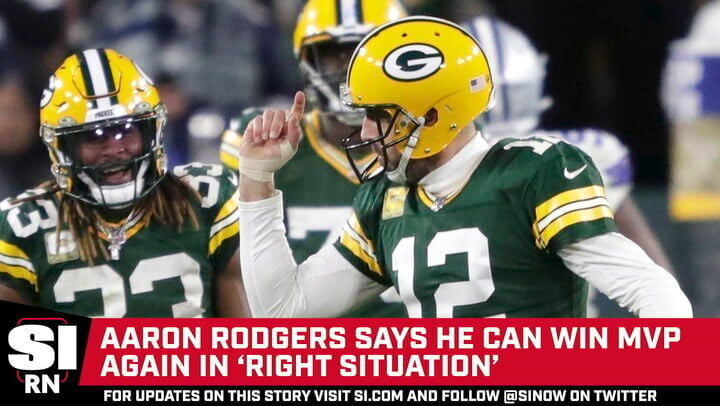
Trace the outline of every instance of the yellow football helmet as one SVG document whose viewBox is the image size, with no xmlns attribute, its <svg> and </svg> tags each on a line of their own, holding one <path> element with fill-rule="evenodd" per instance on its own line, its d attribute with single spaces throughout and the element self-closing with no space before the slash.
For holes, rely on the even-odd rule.
<svg viewBox="0 0 720 406">
<path fill-rule="evenodd" d="M 309 0 L 298 17 L 293 39 L 294 53 L 299 62 L 301 74 L 306 84 L 305 91 L 311 108 L 333 116 L 343 123 L 352 126 L 360 126 L 362 122 L 362 114 L 350 110 L 341 103 L 338 95 L 340 83 L 344 80 L 349 59 L 355 47 L 368 32 L 382 24 L 406 16 L 407 12 L 397 0 Z"/>
<path fill-rule="evenodd" d="M 458 25 L 445 20 L 429 17 L 408 17 L 379 27 L 368 35 L 358 46 L 350 61 L 346 82 L 342 87 L 343 103 L 352 108 L 364 108 L 367 114 L 389 117 L 389 123 L 376 139 L 360 142 L 347 138 L 344 143 L 350 157 L 349 151 L 377 142 L 382 143 L 384 150 L 394 145 L 403 154 L 398 168 L 402 173 L 397 174 L 387 173 L 392 178 L 394 174 L 404 181 L 404 170 L 409 160 L 431 157 L 446 148 L 464 127 L 490 107 L 493 93 L 493 83 L 487 59 L 476 39 Z M 424 126 L 424 117 L 432 108 L 437 111 L 437 120 L 432 126 Z M 364 178 L 367 174 L 356 168 L 356 173 Z"/>
<path fill-rule="evenodd" d="M 165 108 L 153 83 L 141 69 L 130 59 L 110 49 L 88 49 L 68 57 L 50 78 L 48 86 L 42 93 L 40 116 L 40 135 L 48 150 L 52 164 L 51 170 L 63 192 L 90 204 L 114 208 L 125 207 L 148 193 L 166 173 L 166 158 L 164 148 L 163 128 L 166 120 Z M 78 147 L 82 142 L 103 137 L 115 137 L 119 139 L 129 132 L 139 130 L 142 141 L 142 150 L 139 155 L 121 162 L 113 162 L 101 165 L 84 165 L 78 158 Z M 132 170 L 132 181 L 121 184 L 104 184 L 103 177 L 111 173 Z"/>
</svg>

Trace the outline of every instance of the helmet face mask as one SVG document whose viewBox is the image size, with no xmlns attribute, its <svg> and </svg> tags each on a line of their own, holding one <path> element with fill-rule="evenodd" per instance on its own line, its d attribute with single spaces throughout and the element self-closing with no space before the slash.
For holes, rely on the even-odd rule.
<svg viewBox="0 0 720 406">
<path fill-rule="evenodd" d="M 51 78 L 48 88 L 44 91 L 41 106 L 40 136 L 47 147 L 52 162 L 51 171 L 64 194 L 89 204 L 114 209 L 128 207 L 149 193 L 165 175 L 166 171 L 163 130 L 166 118 L 165 109 L 152 82 L 131 60 L 111 50 L 91 49 L 68 57 Z"/>
<path fill-rule="evenodd" d="M 364 140 L 360 137 L 361 131 L 357 131 L 342 140 L 348 161 L 358 180 L 364 182 L 377 173 L 378 163 L 392 172 L 398 162 L 391 162 L 391 156 L 397 157 L 404 149 L 408 140 L 421 125 L 420 123 L 396 106 L 378 106 L 364 108 L 364 116 L 375 125 L 377 136 Z M 357 151 L 366 151 L 372 147 L 376 155 L 372 161 L 367 162 L 357 157 L 363 157 L 363 154 L 353 153 Z M 388 152 L 392 149 L 396 149 L 396 153 Z"/>
<path fill-rule="evenodd" d="M 66 189 L 66 194 L 90 204 L 113 208 L 121 208 L 147 195 L 153 189 L 144 185 L 155 185 L 161 178 L 159 170 L 150 170 L 157 156 L 163 154 L 154 139 L 157 126 L 157 119 L 151 115 L 141 116 L 85 125 L 66 129 L 56 134 L 57 140 L 57 149 L 67 158 L 65 163 L 58 163 L 52 167 L 56 177 L 69 177 L 80 181 L 72 183 L 74 187 Z M 113 159 L 103 158 L 103 151 L 109 141 L 123 143 L 129 157 L 122 159 Z M 114 141 L 107 140 L 114 137 Z"/>
<path fill-rule="evenodd" d="M 339 43 L 329 41 L 308 45 L 304 51 L 304 55 L 300 61 L 300 70 L 305 82 L 305 91 L 309 104 L 322 113 L 333 117 L 340 122 L 349 126 L 358 127 L 362 124 L 363 115 L 361 111 L 354 110 L 342 104 L 338 96 L 340 83 L 344 82 L 347 66 L 357 42 Z"/>
</svg>

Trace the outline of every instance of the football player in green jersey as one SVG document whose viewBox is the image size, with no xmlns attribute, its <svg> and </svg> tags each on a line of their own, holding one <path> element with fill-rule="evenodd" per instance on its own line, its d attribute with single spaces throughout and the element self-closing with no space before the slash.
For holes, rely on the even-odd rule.
<svg viewBox="0 0 720 406">
<path fill-rule="evenodd" d="M 343 221 L 351 214 L 351 203 L 359 183 L 346 158 L 342 145 L 342 139 L 359 130 L 364 116 L 363 111 L 353 111 L 340 103 L 339 85 L 344 79 L 350 57 L 356 46 L 367 33 L 381 24 L 406 15 L 402 5 L 396 0 L 310 0 L 305 5 L 297 21 L 293 43 L 294 52 L 306 85 L 305 90 L 310 107 L 301 124 L 303 136 L 294 159 L 274 176 L 277 187 L 285 191 L 285 209 L 289 243 L 296 261 L 300 263 L 324 245 L 332 244 L 341 234 Z M 232 121 L 229 129 L 223 134 L 219 160 L 228 168 L 235 171 L 238 167 L 238 149 L 242 134 L 251 120 L 262 113 L 261 109 L 249 108 L 238 118 Z M 400 317 L 405 315 L 404 310 L 393 290 L 389 290 L 383 297 L 396 304 L 390 305 L 381 300 L 354 310 L 346 316 L 363 317 Z"/>
<path fill-rule="evenodd" d="M 342 96 L 347 105 L 366 110 L 359 139 L 351 137 L 345 141 L 347 151 L 369 146 L 375 148 L 386 174 L 368 179 L 369 166 L 353 165 L 365 180 L 354 198 L 353 210 L 338 241 L 297 265 L 288 248 L 282 221 L 282 193 L 276 190 L 271 175 L 291 159 L 300 135 L 299 122 L 304 109 L 304 93 L 297 92 L 288 120 L 283 110 L 268 110 L 250 123 L 240 146 L 240 207 L 242 272 L 253 314 L 271 316 L 333 316 L 381 292 L 387 286 L 394 286 L 411 317 L 583 317 L 586 311 L 587 281 L 640 317 L 692 317 L 691 305 L 672 276 L 650 260 L 638 246 L 617 232 L 599 173 L 585 153 L 556 137 L 503 140 L 490 147 L 472 124 L 474 118 L 491 106 L 493 85 L 487 60 L 477 41 L 459 26 L 444 20 L 427 17 L 409 17 L 383 25 L 366 36 L 352 55 Z"/>
<path fill-rule="evenodd" d="M 220 167 L 195 163 L 175 168 L 167 174 L 163 135 L 165 110 L 154 84 L 132 60 L 109 49 L 88 49 L 68 57 L 52 76 L 42 96 L 40 113 L 41 137 L 48 148 L 55 180 L 0 203 L 0 299 L 29 304 L 78 315 L 105 317 L 162 317 L 243 316 L 248 314 L 239 268 L 236 175 Z"/>
</svg>

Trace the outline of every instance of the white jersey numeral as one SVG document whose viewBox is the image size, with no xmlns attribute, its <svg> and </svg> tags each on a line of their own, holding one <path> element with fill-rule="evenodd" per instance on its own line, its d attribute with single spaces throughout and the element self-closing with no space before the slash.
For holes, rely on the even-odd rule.
<svg viewBox="0 0 720 406">
<path fill-rule="evenodd" d="M 467 280 L 441 283 L 434 294 L 437 317 L 453 317 L 454 307 L 481 303 L 487 301 L 495 290 L 491 270 L 487 237 L 477 228 L 465 228 L 450 231 L 440 232 L 436 234 L 427 246 L 427 275 L 423 275 L 424 278 L 432 278 L 433 268 L 445 265 L 447 256 L 462 253 L 467 254 L 468 272 Z M 397 278 L 400 295 L 407 308 L 409 317 L 422 317 L 422 311 L 421 304 L 415 293 L 416 270 L 415 265 L 415 237 L 404 237 L 396 246 L 392 255 L 392 265 L 393 271 L 398 272 Z"/>
<path fill-rule="evenodd" d="M 200 274 L 200 265 L 192 258 L 183 252 L 144 260 L 140 261 L 129 277 L 129 292 L 126 292 L 122 276 L 108 264 L 83 268 L 64 270 L 55 284 L 54 291 L 56 302 L 61 303 L 70 303 L 76 300 L 76 293 L 99 289 L 103 303 L 104 313 L 94 317 L 124 317 L 127 312 L 127 295 L 146 293 L 154 290 L 154 282 L 175 278 L 179 278 L 183 286 L 185 301 L 172 305 L 173 317 L 200 317 L 203 312 L 202 304 L 203 286 Z"/>
<path fill-rule="evenodd" d="M 508 150 L 512 148 L 519 147 L 527 147 L 531 148 L 534 153 L 541 155 L 554 145 L 564 140 L 551 136 L 540 135 L 535 137 L 531 139 L 524 139 L 511 142 L 507 144 L 503 147 L 504 150 Z"/>
<path fill-rule="evenodd" d="M 39 199 L 34 202 L 39 206 L 38 209 L 27 212 L 20 210 L 20 207 L 14 207 L 10 208 L 7 216 L 7 220 L 15 235 L 20 238 L 24 238 L 34 234 L 41 229 L 48 229 L 56 226 L 57 218 L 57 210 L 55 206 L 51 201 L 43 199 Z"/>
<path fill-rule="evenodd" d="M 330 244 L 339 238 L 345 221 L 351 214 L 351 207 L 290 207 L 287 209 L 288 227 L 288 239 L 301 240 L 307 238 L 308 232 L 328 232 L 327 236 L 322 246 Z"/>
<path fill-rule="evenodd" d="M 186 165 L 175 167 L 172 174 L 181 178 L 200 194 L 202 199 L 201 204 L 202 208 L 210 208 L 217 204 L 219 198 L 220 184 L 217 177 L 222 175 L 222 167 L 219 165 L 208 165 L 196 163 L 192 163 Z M 189 175 L 191 168 L 198 169 L 204 169 L 207 174 L 194 176 Z"/>
</svg>

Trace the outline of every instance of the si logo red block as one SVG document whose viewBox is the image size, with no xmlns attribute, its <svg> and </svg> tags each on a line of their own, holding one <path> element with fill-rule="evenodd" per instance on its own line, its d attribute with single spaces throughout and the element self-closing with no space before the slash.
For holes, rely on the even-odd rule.
<svg viewBox="0 0 720 406">
<path fill-rule="evenodd" d="M 25 393 L 60 393 L 60 384 L 67 380 L 70 371 L 77 370 L 77 326 L 69 324 L 67 320 L 60 318 L 23 318 L 18 321 L 16 326 L 8 332 L 8 343 L 11 349 L 17 352 L 8 355 L 8 363 L 17 371 L 16 375 L 19 381 L 24 383 Z"/>
</svg>

